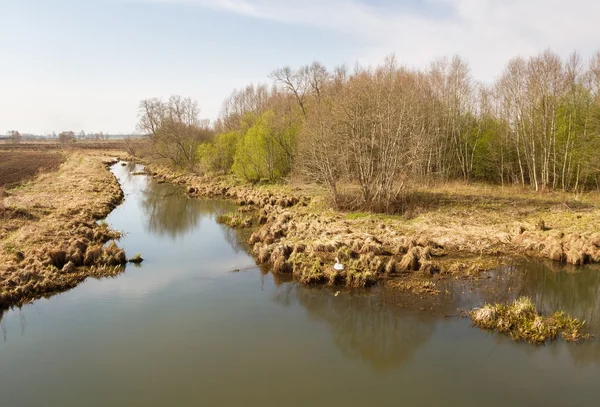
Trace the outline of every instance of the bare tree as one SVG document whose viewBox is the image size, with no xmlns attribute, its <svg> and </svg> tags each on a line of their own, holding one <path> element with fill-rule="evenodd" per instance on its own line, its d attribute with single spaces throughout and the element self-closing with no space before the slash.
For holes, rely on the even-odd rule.
<svg viewBox="0 0 600 407">
<path fill-rule="evenodd" d="M 311 80 L 309 67 L 300 67 L 298 70 L 293 70 L 289 67 L 278 68 L 271 74 L 271 78 L 273 78 L 276 84 L 283 86 L 283 88 L 293 94 L 301 110 L 305 119 L 307 116 L 307 108 L 306 104 L 309 90 L 311 86 Z"/>
<path fill-rule="evenodd" d="M 333 109 L 333 100 L 328 100 L 318 106 L 303 126 L 299 142 L 299 156 L 297 164 L 300 173 L 309 179 L 326 186 L 330 191 L 335 207 L 339 204 L 338 184 L 344 172 L 346 150 L 338 137 L 339 131 L 336 127 L 339 125 Z"/>
<path fill-rule="evenodd" d="M 185 167 L 190 170 L 194 170 L 197 159 L 197 151 L 200 143 L 209 139 L 212 134 L 208 126 L 208 122 L 199 120 L 199 110 L 196 101 L 178 96 L 171 96 L 167 103 L 157 98 L 143 100 L 140 105 L 138 129 L 144 133 L 150 140 L 153 147 L 153 151 L 156 156 L 169 162 L 175 167 Z"/>
<path fill-rule="evenodd" d="M 19 131 L 13 130 L 7 132 L 8 139 L 13 143 L 16 144 L 20 143 L 22 139 L 22 137 Z"/>
<path fill-rule="evenodd" d="M 237 129 L 242 125 L 244 116 L 248 114 L 258 115 L 264 111 L 267 103 L 272 94 L 268 89 L 266 85 L 262 84 L 256 85 L 252 84 L 241 90 L 235 89 L 228 98 L 224 102 L 219 117 L 219 126 L 222 126 L 224 131 L 231 131 Z"/>
<path fill-rule="evenodd" d="M 472 79 L 468 64 L 458 56 L 437 60 L 426 70 L 410 70 L 398 65 L 392 56 L 384 64 L 369 69 L 358 67 L 351 73 L 343 66 L 331 72 L 317 62 L 294 69 L 287 67 L 276 69 L 272 74 L 273 88 L 252 85 L 234 93 L 225 101 L 216 129 L 233 136 L 222 140 L 246 140 L 249 132 L 263 143 L 258 147 L 243 147 L 250 151 L 262 148 L 261 157 L 277 157 L 278 166 L 282 161 L 280 151 L 285 152 L 285 169 L 290 168 L 328 187 L 336 204 L 340 202 L 340 189 L 347 184 L 360 191 L 357 199 L 365 208 L 390 210 L 401 195 L 407 179 L 417 182 L 432 179 L 514 183 L 540 190 L 555 188 L 570 190 L 600 183 L 600 90 L 600 52 L 586 64 L 576 53 L 564 60 L 549 50 L 536 56 L 510 60 L 498 81 L 487 86 Z M 146 107 L 147 118 L 169 116 L 163 111 L 168 108 L 161 103 Z M 224 143 L 231 157 L 240 144 Z M 266 167 L 274 167 L 271 159 Z"/>
<path fill-rule="evenodd" d="M 60 133 L 59 132 L 58 138 L 59 142 L 64 146 L 68 145 L 69 144 L 74 141 L 75 137 L 75 135 L 73 131 L 64 131 Z"/>
</svg>

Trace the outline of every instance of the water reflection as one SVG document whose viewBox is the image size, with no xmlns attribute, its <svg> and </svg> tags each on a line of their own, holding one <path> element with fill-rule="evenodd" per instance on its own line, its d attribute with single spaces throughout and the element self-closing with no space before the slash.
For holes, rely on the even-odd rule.
<svg viewBox="0 0 600 407">
<path fill-rule="evenodd" d="M 235 253 L 245 252 L 251 255 L 251 247 L 246 243 L 248 240 L 252 231 L 251 229 L 241 229 L 231 228 L 227 226 L 220 224 L 225 239 L 229 244 Z"/>
<path fill-rule="evenodd" d="M 334 343 L 346 358 L 363 361 L 375 370 L 384 371 L 397 368 L 408 362 L 419 348 L 426 343 L 434 330 L 436 316 L 403 309 L 397 305 L 396 297 L 392 292 L 383 290 L 343 292 L 337 295 L 331 290 L 303 286 L 295 284 L 280 290 L 275 297 L 276 302 L 288 306 L 296 302 L 304 308 L 311 319 L 328 325 Z"/>
<path fill-rule="evenodd" d="M 580 268 L 569 266 L 563 266 L 548 262 L 531 261 L 522 265 L 520 272 L 511 273 L 514 290 L 514 296 L 528 296 L 532 298 L 540 311 L 546 313 L 551 313 L 557 310 L 563 310 L 576 317 L 586 321 L 586 330 L 594 335 L 595 339 L 576 345 L 569 346 L 568 350 L 574 362 L 578 364 L 600 364 L 600 269 L 597 265 Z"/>
<path fill-rule="evenodd" d="M 291 275 L 258 273 L 245 243 L 249 230 L 234 230 L 215 223 L 215 215 L 236 208 L 225 201 L 188 200 L 179 188 L 156 184 L 148 177 L 127 175 L 140 166 L 113 166 L 127 197 L 106 221 L 127 233 L 120 243 L 129 253 L 141 252 L 146 259 L 141 269 L 131 268 L 112 280 L 90 280 L 68 293 L 5 313 L 0 328 L 9 341 L 0 342 L 0 391 L 5 405 L 43 405 L 80 406 L 82 400 L 95 405 L 196 405 L 200 396 L 205 405 L 270 405 L 284 401 L 289 405 L 447 405 L 451 406 L 554 405 L 594 405 L 600 357 L 600 340 L 578 345 L 557 342 L 541 348 L 512 342 L 508 337 L 469 328 L 469 321 L 443 317 L 485 302 L 509 300 L 520 295 L 532 296 L 544 312 L 562 308 L 589 321 L 593 330 L 600 329 L 598 313 L 600 276 L 599 269 L 556 269 L 536 263 L 504 268 L 476 281 L 446 280 L 436 282 L 443 294 L 422 299 L 380 287 L 367 291 L 352 291 L 302 286 L 291 281 Z M 285 378 L 266 390 L 264 385 L 274 378 Z M 247 272 L 231 273 L 227 271 L 246 268 Z M 109 392 L 97 392 L 99 387 L 113 389 Z"/>
<path fill-rule="evenodd" d="M 142 192 L 141 206 L 147 221 L 147 231 L 160 236 L 168 236 L 174 239 L 182 236 L 200 227 L 200 222 L 203 217 L 213 219 L 219 214 L 225 212 L 223 202 L 216 200 L 201 200 L 188 198 L 179 187 L 168 184 L 159 184 L 155 182 L 148 182 Z"/>
<path fill-rule="evenodd" d="M 160 236 L 168 235 L 172 238 L 178 237 L 199 226 L 199 221 L 202 215 L 196 208 L 195 202 L 184 196 L 178 188 L 168 185 L 151 182 L 143 189 L 141 204 L 144 212 L 148 220 L 147 231 Z"/>
<path fill-rule="evenodd" d="M 525 295 L 534 299 L 543 312 L 552 312 L 556 310 L 564 310 L 579 318 L 584 319 L 600 334 L 600 267 L 592 266 L 581 269 L 569 267 L 562 267 L 549 263 L 532 261 L 523 265 L 523 273 L 514 273 L 516 282 L 515 287 L 518 295 Z"/>
<path fill-rule="evenodd" d="M 280 287 L 274 298 L 276 302 L 287 307 L 298 304 L 304 308 L 311 319 L 327 324 L 334 343 L 346 357 L 365 362 L 375 370 L 388 370 L 397 368 L 408 362 L 418 349 L 426 343 L 435 329 L 436 324 L 448 316 L 458 315 L 459 309 L 469 309 L 487 302 L 509 301 L 521 296 L 528 296 L 532 298 L 541 312 L 546 313 L 562 310 L 586 321 L 588 331 L 600 338 L 600 267 L 572 268 L 550 263 L 532 261 L 490 272 L 479 281 L 445 280 L 437 283 L 444 294 L 434 297 L 415 298 L 405 294 L 382 288 L 368 291 L 341 292 L 337 297 L 331 289 L 310 287 L 294 284 Z M 576 345 L 566 345 L 574 363 L 587 363 L 600 364 L 600 340 L 595 339 Z M 509 344 L 510 338 L 492 333 L 498 344 Z M 523 350 L 530 355 L 538 354 L 539 348 L 524 345 Z M 562 346 L 550 346 L 547 350 L 555 356 L 561 352 Z"/>
</svg>

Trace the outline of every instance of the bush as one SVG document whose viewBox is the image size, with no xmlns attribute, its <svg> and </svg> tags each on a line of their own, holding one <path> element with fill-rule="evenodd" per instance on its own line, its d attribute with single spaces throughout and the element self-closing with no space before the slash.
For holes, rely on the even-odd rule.
<svg viewBox="0 0 600 407">
<path fill-rule="evenodd" d="M 264 178 L 273 181 L 287 174 L 290 169 L 286 157 L 286 153 L 282 147 L 276 142 L 273 136 L 273 130 L 270 125 L 270 120 L 273 113 L 269 111 L 254 119 L 252 124 L 240 139 L 236 149 L 232 168 L 234 173 L 238 176 L 248 181 L 257 182 Z M 251 116 L 247 119 L 252 120 Z"/>
</svg>

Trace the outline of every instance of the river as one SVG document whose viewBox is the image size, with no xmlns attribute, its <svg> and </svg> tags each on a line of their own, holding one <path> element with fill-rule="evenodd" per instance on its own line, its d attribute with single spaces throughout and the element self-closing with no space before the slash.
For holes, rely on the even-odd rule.
<svg viewBox="0 0 600 407">
<path fill-rule="evenodd" d="M 303 286 L 257 268 L 246 247 L 244 233 L 218 224 L 215 216 L 235 208 L 227 201 L 188 199 L 179 187 L 158 183 L 146 176 L 131 174 L 141 168 L 133 164 L 111 167 L 125 191 L 125 201 L 105 219 L 114 228 L 126 232 L 120 243 L 130 255 L 140 252 L 145 259 L 141 266 L 128 265 L 126 272 L 112 279 L 90 279 L 72 290 L 5 313 L 0 324 L 0 393 L 3 406 L 398 406 L 596 406 L 600 397 L 600 341 L 596 339 L 576 345 L 557 341 L 541 347 L 511 342 L 507 337 L 470 327 L 469 321 L 456 316 L 456 309 L 481 305 L 484 301 L 530 295 L 541 310 L 563 309 L 588 321 L 588 329 L 600 337 L 600 270 L 591 267 L 583 269 L 561 268 L 534 262 L 489 273 L 488 277 L 476 282 L 444 282 L 443 295 L 417 300 L 383 289 L 344 291 Z"/>
</svg>

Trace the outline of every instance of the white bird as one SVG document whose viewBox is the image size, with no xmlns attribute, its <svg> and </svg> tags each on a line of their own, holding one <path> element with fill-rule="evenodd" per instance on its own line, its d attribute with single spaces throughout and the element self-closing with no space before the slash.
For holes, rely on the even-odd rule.
<svg viewBox="0 0 600 407">
<path fill-rule="evenodd" d="M 337 257 L 335 258 L 336 262 L 333 267 L 335 270 L 340 271 L 344 270 L 345 266 L 339 262 L 339 260 Z"/>
</svg>

